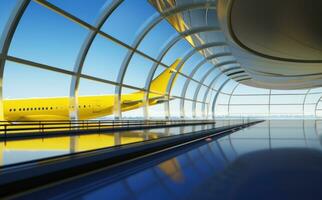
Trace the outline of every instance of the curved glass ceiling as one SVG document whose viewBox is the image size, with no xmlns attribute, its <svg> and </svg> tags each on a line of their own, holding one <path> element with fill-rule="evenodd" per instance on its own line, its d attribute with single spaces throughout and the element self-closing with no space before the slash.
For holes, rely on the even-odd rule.
<svg viewBox="0 0 322 200">
<path fill-rule="evenodd" d="M 84 96 L 99 96 L 106 95 L 113 96 L 112 111 L 101 118 L 153 118 L 166 119 L 186 118 L 201 119 L 219 117 L 261 116 L 314 116 L 319 113 L 321 92 L 317 89 L 298 91 L 280 91 L 251 88 L 242 84 L 243 80 L 249 79 L 248 75 L 233 58 L 225 42 L 225 38 L 220 28 L 215 11 L 216 1 L 136 0 L 101 0 L 90 2 L 85 0 L 75 1 L 51 0 L 46 1 L 40 0 L 0 0 L 0 28 L 1 40 L 0 47 L 1 53 L 2 87 L 0 92 L 3 102 L 18 99 L 61 97 L 69 98 L 71 111 L 67 115 L 74 119 L 79 118 L 79 112 L 77 98 Z M 179 62 L 171 74 L 164 91 L 152 89 L 153 81 L 174 64 L 179 58 Z M 136 93 L 136 99 L 129 102 L 127 97 Z M 134 103 L 136 102 L 136 109 L 123 109 Z"/>
</svg>

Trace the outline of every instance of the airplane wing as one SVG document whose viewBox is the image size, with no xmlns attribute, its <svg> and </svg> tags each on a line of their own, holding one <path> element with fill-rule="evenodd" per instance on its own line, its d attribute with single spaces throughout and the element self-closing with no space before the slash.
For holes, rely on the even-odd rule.
<svg viewBox="0 0 322 200">
<path fill-rule="evenodd" d="M 144 101 L 142 100 L 124 100 L 124 102 L 123 100 L 121 104 L 127 106 L 131 106 L 136 104 L 141 103 Z"/>
<path fill-rule="evenodd" d="M 176 99 L 172 97 L 171 98 L 167 99 L 169 98 L 165 98 L 157 99 L 157 103 L 162 103 Z"/>
<path fill-rule="evenodd" d="M 150 101 L 156 100 L 158 104 L 159 103 L 161 103 L 175 99 L 173 98 L 167 99 L 164 95 L 162 96 L 158 96 L 149 98 L 149 102 Z M 128 106 L 132 106 L 139 103 L 143 103 L 143 100 L 141 99 L 139 100 L 126 100 L 122 101 L 122 105 Z"/>
<path fill-rule="evenodd" d="M 24 115 L 24 116 L 19 118 L 18 120 L 25 121 L 38 121 L 39 119 L 46 120 L 69 120 L 69 117 L 68 116 L 60 115 Z"/>
</svg>

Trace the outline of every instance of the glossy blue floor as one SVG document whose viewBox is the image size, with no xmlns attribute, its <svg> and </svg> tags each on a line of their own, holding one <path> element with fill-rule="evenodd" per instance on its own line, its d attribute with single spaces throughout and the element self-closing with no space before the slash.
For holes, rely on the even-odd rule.
<svg viewBox="0 0 322 200">
<path fill-rule="evenodd" d="M 126 144 L 151 140 L 169 136 L 180 135 L 197 131 L 206 130 L 222 126 L 238 124 L 244 122 L 241 120 L 219 120 L 214 124 L 192 125 L 180 126 L 176 127 L 158 128 L 139 130 L 114 132 L 110 132 L 104 133 L 104 132 L 80 135 L 53 137 L 38 137 L 30 139 L 8 140 L 0 141 L 0 166 L 5 166 L 13 164 L 17 164 L 23 162 L 63 155 L 67 155 L 73 153 L 86 151 Z"/>
<path fill-rule="evenodd" d="M 124 131 L 108 133 L 100 132 L 102 133 L 80 135 L 43 138 L 26 139 L 20 140 L 4 141 L 0 142 L 0 151 L 1 149 L 0 164 L 3 166 L 28 161 L 61 155 L 65 155 L 77 152 L 92 150 L 137 142 L 145 141 L 154 139 L 197 131 L 209 129 L 219 125 L 210 124 L 208 125 L 202 125 L 178 127 L 163 128 L 129 131 Z"/>
<path fill-rule="evenodd" d="M 253 126 L 216 139 L 208 139 L 184 148 L 167 153 L 149 160 L 127 166 L 121 166 L 115 170 L 101 170 L 60 183 L 47 186 L 33 192 L 25 194 L 19 198 L 41 198 L 50 195 L 52 199 L 162 199 L 322 199 L 322 153 L 321 149 L 322 141 L 322 121 L 307 120 L 303 121 L 296 120 L 278 121 L 273 120 L 260 123 Z"/>
</svg>

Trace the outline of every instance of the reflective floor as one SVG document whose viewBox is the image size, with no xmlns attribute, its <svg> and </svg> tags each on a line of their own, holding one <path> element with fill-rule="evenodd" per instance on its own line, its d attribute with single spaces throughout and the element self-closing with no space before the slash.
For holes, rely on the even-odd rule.
<svg viewBox="0 0 322 200">
<path fill-rule="evenodd" d="M 225 125 L 241 123 L 242 122 L 237 120 L 235 121 L 220 121 L 216 124 L 206 125 L 186 126 L 165 128 L 135 131 L 120 132 L 114 133 L 105 133 L 74 136 L 59 137 L 45 138 L 29 139 L 10 141 L 4 141 L 0 142 L 0 166 L 8 165 L 26 161 L 73 153 L 78 152 L 96 149 L 118 145 L 144 141 L 164 137 L 181 134 L 223 126 Z"/>
<path fill-rule="evenodd" d="M 267 121 L 220 138 L 212 141 L 205 141 L 180 151 L 168 153 L 157 159 L 132 166 L 124 169 L 120 168 L 117 172 L 105 170 L 86 176 L 30 194 L 24 198 L 42 198 L 46 197 L 54 199 L 322 199 L 322 153 L 321 149 L 322 139 L 322 121 L 305 121 Z"/>
</svg>

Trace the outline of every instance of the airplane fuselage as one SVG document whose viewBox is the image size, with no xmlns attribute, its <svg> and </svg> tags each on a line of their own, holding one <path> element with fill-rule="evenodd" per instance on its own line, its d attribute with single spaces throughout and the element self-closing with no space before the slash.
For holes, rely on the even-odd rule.
<svg viewBox="0 0 322 200">
<path fill-rule="evenodd" d="M 36 120 L 69 120 L 70 111 L 76 109 L 70 105 L 69 97 L 57 97 L 55 98 L 36 98 L 22 99 L 4 100 L 4 112 L 5 120 L 12 121 L 25 121 Z M 97 118 L 113 114 L 114 104 L 115 99 L 113 95 L 104 95 L 100 96 L 82 96 L 78 98 L 78 115 L 81 120 Z M 143 105 L 142 101 L 143 93 L 135 93 L 133 94 L 128 94 L 122 95 L 121 100 L 121 110 L 124 111 L 132 110 L 140 107 Z M 158 101 L 149 100 L 149 105 L 155 105 Z"/>
</svg>

